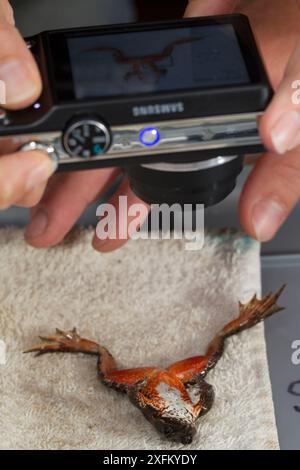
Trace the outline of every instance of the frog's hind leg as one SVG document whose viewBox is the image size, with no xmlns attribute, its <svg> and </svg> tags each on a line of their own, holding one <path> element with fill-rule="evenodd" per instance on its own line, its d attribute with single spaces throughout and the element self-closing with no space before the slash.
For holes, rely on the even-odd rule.
<svg viewBox="0 0 300 470">
<path fill-rule="evenodd" d="M 101 381 L 106 385 L 120 392 L 127 392 L 128 389 L 151 374 L 154 368 L 145 368 L 122 370 L 118 370 L 117 363 L 106 348 L 93 341 L 81 337 L 75 328 L 67 332 L 57 329 L 55 336 L 40 336 L 42 343 L 25 351 L 25 353 L 35 352 L 37 357 L 47 353 L 81 353 L 98 356 L 98 374 Z"/>
</svg>

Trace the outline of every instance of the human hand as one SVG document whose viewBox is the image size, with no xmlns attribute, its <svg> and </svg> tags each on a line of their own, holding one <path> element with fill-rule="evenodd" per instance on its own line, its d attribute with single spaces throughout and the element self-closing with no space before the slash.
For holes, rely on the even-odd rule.
<svg viewBox="0 0 300 470">
<path fill-rule="evenodd" d="M 233 1 L 229 0 L 190 0 L 186 15 L 191 16 L 237 12 L 244 13 L 249 17 L 263 55 L 271 81 L 276 91 L 274 98 L 260 121 L 260 131 L 264 144 L 269 151 L 261 156 L 246 183 L 241 196 L 239 207 L 240 218 L 243 225 L 248 234 L 263 242 L 272 239 L 300 198 L 300 160 L 299 156 L 300 136 L 300 123 L 299 92 L 292 88 L 292 84 L 300 78 L 300 65 L 299 61 L 300 45 L 300 3 L 296 0 L 286 0 L 283 7 L 282 0 L 254 0 L 250 2 L 246 0 Z M 297 102 L 292 100 L 293 96 L 298 97 Z"/>
<path fill-rule="evenodd" d="M 51 177 L 56 168 L 54 162 L 42 152 L 25 152 L 9 153 L 10 143 L 8 139 L 0 144 L 0 209 L 5 209 L 13 205 L 25 207 L 33 207 L 31 222 L 27 228 L 25 236 L 28 243 L 36 247 L 47 247 L 59 243 L 69 231 L 85 209 L 91 203 L 107 190 L 114 180 L 121 172 L 117 169 L 109 169 L 55 175 Z M 0 79 L 6 84 L 6 103 L 4 107 L 8 109 L 20 109 L 30 105 L 39 97 L 42 87 L 41 79 L 35 62 L 22 37 L 14 25 L 13 10 L 7 0 L 0 0 Z M 129 188 L 128 180 L 124 179 L 117 192 L 109 202 L 115 205 L 118 214 L 118 195 L 128 195 L 128 205 L 139 201 Z M 93 242 L 94 247 L 100 251 L 109 251 L 123 245 L 127 240 L 109 240 L 104 243 L 95 236 Z M 126 219 L 128 214 L 123 214 Z"/>
<path fill-rule="evenodd" d="M 185 17 L 208 16 L 213 15 L 217 15 L 228 14 L 232 13 L 235 8 L 237 4 L 238 0 L 189 0 L 187 8 L 186 7 Z"/>
<path fill-rule="evenodd" d="M 300 65 L 299 61 L 300 43 L 300 30 L 299 26 L 300 16 L 300 9 L 299 2 L 295 0 L 288 0 L 282 4 L 282 0 L 255 0 L 251 3 L 244 0 L 237 6 L 238 10 L 249 16 L 260 46 L 273 85 L 276 93 L 260 122 L 260 130 L 263 142 L 269 151 L 260 157 L 245 185 L 241 196 L 239 212 L 241 221 L 246 231 L 253 237 L 263 242 L 272 239 L 286 219 L 298 201 L 300 194 L 300 161 L 299 157 L 300 133 L 300 123 L 299 90 L 292 88 L 292 84 L 300 78 Z"/>
<path fill-rule="evenodd" d="M 41 82 L 38 70 L 33 58 L 21 36 L 14 26 L 13 12 L 7 0 L 0 0 L 0 80 L 4 83 L 6 90 L 6 104 L 2 106 L 11 109 L 19 109 L 30 105 L 41 94 Z M 47 180 L 55 170 L 55 165 L 49 157 L 40 152 L 19 152 L 8 155 L 5 151 L 5 145 L 1 145 L 0 150 L 0 209 L 4 209 L 14 204 L 28 206 L 36 204 L 44 191 Z"/>
<path fill-rule="evenodd" d="M 117 168 L 109 169 L 82 171 L 71 173 L 54 175 L 49 182 L 47 189 L 42 199 L 38 205 L 32 209 L 32 217 L 30 225 L 27 228 L 25 236 L 28 243 L 33 246 L 38 248 L 51 246 L 58 244 L 67 234 L 78 219 L 88 206 L 94 202 L 112 186 L 116 178 L 120 176 L 121 170 Z M 121 217 L 117 219 L 116 233 L 118 238 L 119 228 L 119 224 L 123 227 L 130 227 L 130 222 L 136 218 L 123 212 L 119 208 L 120 196 L 126 196 L 128 209 L 132 205 L 137 203 L 142 204 L 147 208 L 146 204 L 139 200 L 137 196 L 131 190 L 127 178 L 123 178 L 117 190 L 106 203 L 113 205 L 118 218 L 119 212 Z M 129 238 L 121 238 L 101 240 L 95 233 L 92 244 L 95 250 L 105 253 L 112 251 L 120 247 L 126 243 Z"/>
</svg>

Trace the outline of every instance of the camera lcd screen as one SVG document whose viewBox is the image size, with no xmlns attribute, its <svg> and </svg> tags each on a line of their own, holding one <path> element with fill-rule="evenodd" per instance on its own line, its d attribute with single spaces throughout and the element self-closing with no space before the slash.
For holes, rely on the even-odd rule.
<svg viewBox="0 0 300 470">
<path fill-rule="evenodd" d="M 76 98 L 80 99 L 99 98 L 173 91 L 250 84 L 250 79 L 234 27 L 228 24 L 194 27 L 128 33 L 104 34 L 99 36 L 69 37 L 67 42 L 70 59 Z"/>
</svg>

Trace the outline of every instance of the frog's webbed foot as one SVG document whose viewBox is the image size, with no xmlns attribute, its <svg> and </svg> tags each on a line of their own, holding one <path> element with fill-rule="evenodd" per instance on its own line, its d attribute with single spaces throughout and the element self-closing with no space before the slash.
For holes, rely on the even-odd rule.
<svg viewBox="0 0 300 470">
<path fill-rule="evenodd" d="M 56 329 L 56 335 L 52 336 L 38 336 L 43 341 L 36 346 L 23 352 L 27 353 L 36 352 L 37 356 L 47 353 L 54 352 L 81 352 L 91 354 L 98 354 L 99 350 L 99 346 L 95 343 L 91 341 L 81 338 L 75 327 L 70 331 L 65 332 L 59 329 Z"/>
<path fill-rule="evenodd" d="M 242 330 L 250 328 L 270 316 L 284 309 L 284 308 L 277 305 L 277 301 L 285 287 L 284 285 L 274 294 L 270 293 L 261 299 L 257 299 L 257 297 L 255 294 L 249 302 L 245 304 L 239 303 L 239 314 L 238 318 L 234 320 L 224 327 L 223 334 L 229 333 L 231 335 L 237 333 Z"/>
</svg>

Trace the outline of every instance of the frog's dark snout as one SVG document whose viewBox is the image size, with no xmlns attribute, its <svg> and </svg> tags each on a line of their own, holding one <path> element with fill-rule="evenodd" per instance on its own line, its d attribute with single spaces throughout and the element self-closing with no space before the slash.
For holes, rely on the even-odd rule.
<svg viewBox="0 0 300 470">
<path fill-rule="evenodd" d="M 148 418 L 157 430 L 159 432 L 164 435 L 167 439 L 175 442 L 179 442 L 186 445 L 191 443 L 196 433 L 196 427 L 192 424 L 188 424 L 178 421 L 180 420 L 175 420 L 165 419 L 161 417 L 158 418 L 155 414 L 150 418 L 148 414 Z"/>
<path fill-rule="evenodd" d="M 185 445 L 190 444 L 192 443 L 196 430 L 194 426 L 181 426 L 180 424 L 176 424 L 176 426 L 172 425 L 166 425 L 164 432 L 163 432 L 167 439 L 177 442 L 179 442 Z"/>
<path fill-rule="evenodd" d="M 185 435 L 181 437 L 181 443 L 185 445 L 191 444 L 192 443 L 195 432 L 189 434 L 188 433 Z"/>
</svg>

